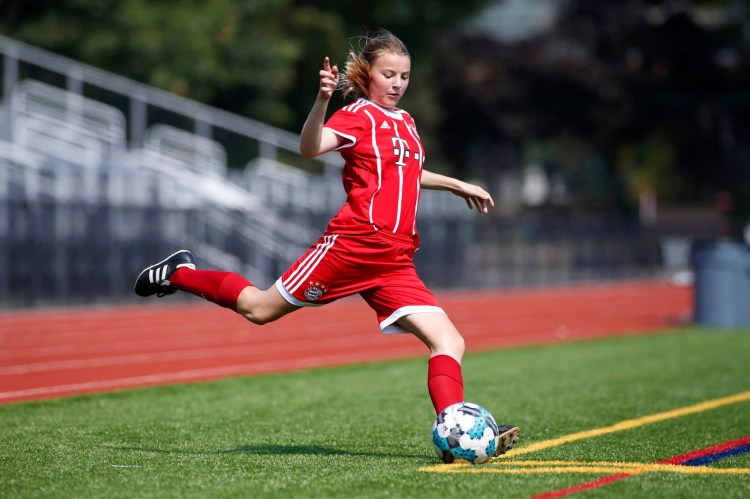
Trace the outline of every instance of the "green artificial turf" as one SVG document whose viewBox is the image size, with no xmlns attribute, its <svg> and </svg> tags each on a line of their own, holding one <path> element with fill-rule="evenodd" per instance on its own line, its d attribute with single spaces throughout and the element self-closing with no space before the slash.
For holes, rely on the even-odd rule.
<svg viewBox="0 0 750 499">
<path fill-rule="evenodd" d="M 38 402 L 0 406 L 0 497 L 528 497 L 601 478 L 607 473 L 446 473 L 432 449 L 429 435 L 434 415 L 426 390 L 426 358 L 338 368 L 124 391 Z M 667 333 L 469 354 L 464 360 L 465 397 L 488 408 L 500 424 L 515 423 L 523 428 L 519 449 L 526 445 L 750 391 L 750 333 L 687 329 Z M 750 435 L 750 402 L 744 401 L 520 455 L 515 460 L 651 463 Z M 654 472 L 635 476 L 583 493 L 590 497 L 696 497 L 737 498 L 750 496 L 750 474 L 707 475 Z M 742 454 L 711 464 L 711 468 L 750 468 L 750 454 Z M 498 461 L 464 469 L 503 470 Z"/>
</svg>

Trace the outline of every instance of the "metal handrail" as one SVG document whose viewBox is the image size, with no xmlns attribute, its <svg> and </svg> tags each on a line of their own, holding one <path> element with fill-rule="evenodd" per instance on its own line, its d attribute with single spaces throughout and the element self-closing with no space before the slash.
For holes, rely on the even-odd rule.
<svg viewBox="0 0 750 499">
<path fill-rule="evenodd" d="M 299 135 L 246 117 L 161 90 L 122 76 L 111 73 L 57 54 L 0 35 L 0 51 L 4 56 L 4 95 L 9 95 L 11 90 L 18 80 L 18 61 L 23 61 L 65 76 L 67 80 L 68 90 L 81 94 L 81 82 L 92 85 L 123 95 L 128 99 L 132 110 L 139 106 L 152 105 L 189 118 L 195 122 L 195 132 L 200 135 L 210 137 L 212 127 L 219 127 L 261 142 L 260 157 L 275 158 L 277 147 L 295 154 L 299 151 Z M 341 164 L 340 158 L 336 155 L 329 154 L 319 158 L 324 164 L 333 166 Z M 130 118 L 131 126 L 138 126 L 138 120 Z"/>
</svg>

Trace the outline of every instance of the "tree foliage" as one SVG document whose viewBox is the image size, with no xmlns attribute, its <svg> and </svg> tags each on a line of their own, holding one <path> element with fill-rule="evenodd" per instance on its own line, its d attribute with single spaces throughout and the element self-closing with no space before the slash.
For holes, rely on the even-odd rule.
<svg viewBox="0 0 750 499">
<path fill-rule="evenodd" d="M 750 159 L 741 149 L 748 147 L 748 131 L 750 67 L 748 40 L 740 35 L 750 27 L 748 16 L 735 16 L 734 4 L 723 2 L 666 2 L 574 0 L 566 3 L 556 23 L 544 34 L 520 41 L 504 42 L 483 34 L 462 32 L 445 39 L 441 49 L 445 55 L 440 66 L 441 100 L 446 113 L 440 138 L 454 162 L 464 164 L 487 177 L 504 168 L 495 158 L 513 158 L 517 162 L 542 161 L 548 171 L 562 171 L 578 202 L 596 206 L 616 206 L 651 189 L 667 200 L 692 200 L 730 186 L 742 175 L 747 182 L 750 172 L 741 163 Z M 606 178 L 592 192 L 584 179 L 599 174 L 603 165 Z M 712 24 L 704 19 L 710 15 L 719 20 Z"/>
</svg>

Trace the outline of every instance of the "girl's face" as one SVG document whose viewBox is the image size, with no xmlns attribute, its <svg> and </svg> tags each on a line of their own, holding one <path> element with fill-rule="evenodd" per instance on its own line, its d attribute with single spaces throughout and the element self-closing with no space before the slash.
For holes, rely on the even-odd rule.
<svg viewBox="0 0 750 499">
<path fill-rule="evenodd" d="M 370 70 L 370 79 L 368 87 L 369 99 L 375 103 L 385 108 L 391 109 L 395 107 L 407 89 L 409 82 L 411 60 L 409 56 L 392 54 L 393 53 L 383 53 L 376 58 Z"/>
</svg>

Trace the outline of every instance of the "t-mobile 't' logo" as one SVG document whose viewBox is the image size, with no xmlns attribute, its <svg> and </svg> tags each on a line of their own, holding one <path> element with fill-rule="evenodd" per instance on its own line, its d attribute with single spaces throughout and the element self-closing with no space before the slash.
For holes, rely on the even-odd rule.
<svg viewBox="0 0 750 499">
<path fill-rule="evenodd" d="M 410 153 L 407 141 L 398 137 L 392 137 L 393 148 L 394 155 L 398 158 L 395 164 L 399 166 L 405 166 L 406 164 L 404 160 L 410 158 Z"/>
</svg>

